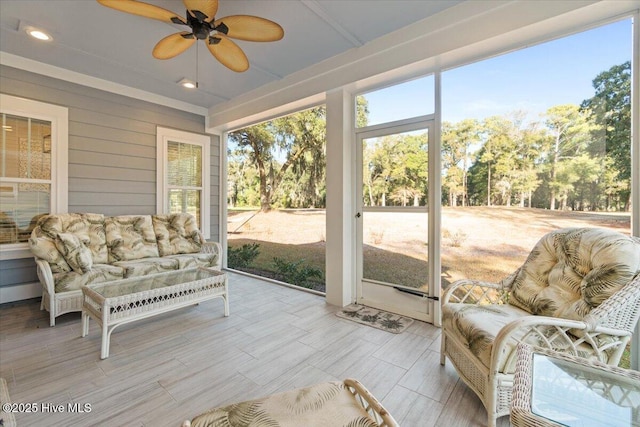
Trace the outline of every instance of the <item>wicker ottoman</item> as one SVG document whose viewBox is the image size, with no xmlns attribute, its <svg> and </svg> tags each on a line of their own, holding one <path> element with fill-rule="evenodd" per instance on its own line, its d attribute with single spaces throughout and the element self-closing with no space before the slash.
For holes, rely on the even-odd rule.
<svg viewBox="0 0 640 427">
<path fill-rule="evenodd" d="M 229 427 L 253 426 L 308 427 L 336 427 L 352 425 L 362 427 L 399 427 L 393 418 L 360 382 L 347 378 L 344 382 L 329 382 L 272 395 L 259 399 L 242 402 L 211 410 L 197 416 L 192 420 L 183 422 L 182 427 L 224 426 Z"/>
</svg>

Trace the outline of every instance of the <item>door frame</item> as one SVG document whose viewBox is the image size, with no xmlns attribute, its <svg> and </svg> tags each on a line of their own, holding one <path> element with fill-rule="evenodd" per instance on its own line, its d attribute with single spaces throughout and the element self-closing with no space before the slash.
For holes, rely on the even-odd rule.
<svg viewBox="0 0 640 427">
<path fill-rule="evenodd" d="M 424 208 L 403 207 L 365 208 L 363 201 L 363 141 L 372 138 L 425 129 L 428 133 L 428 186 L 429 192 L 426 210 L 428 218 L 428 287 L 428 295 L 422 297 L 425 304 L 425 312 L 413 310 L 401 313 L 408 316 L 431 323 L 439 324 L 439 304 L 437 300 L 440 294 L 440 251 L 434 243 L 439 245 L 440 239 L 440 176 L 435 171 L 439 170 L 440 158 L 439 144 L 434 142 L 437 136 L 436 119 L 435 114 L 421 116 L 382 124 L 356 130 L 355 134 L 356 150 L 356 280 L 356 299 L 357 303 L 385 310 L 395 311 L 390 304 L 363 296 L 363 283 L 376 284 L 375 280 L 365 280 L 363 272 L 363 215 L 365 211 L 408 212 L 423 211 Z M 418 298 L 414 295 L 408 296 L 398 293 L 398 300 L 405 298 Z"/>
</svg>

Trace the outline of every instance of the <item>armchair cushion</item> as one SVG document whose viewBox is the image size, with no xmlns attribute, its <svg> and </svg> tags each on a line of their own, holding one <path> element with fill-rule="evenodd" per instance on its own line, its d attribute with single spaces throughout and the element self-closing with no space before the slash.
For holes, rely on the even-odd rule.
<svg viewBox="0 0 640 427">
<path fill-rule="evenodd" d="M 589 312 L 631 281 L 640 270 L 640 246 L 630 237 L 604 229 L 590 228 L 560 229 L 547 234 L 538 242 L 519 271 L 511 285 L 511 296 L 508 302 L 532 314 L 578 320 L 582 320 Z"/>
<path fill-rule="evenodd" d="M 531 315 L 527 312 L 512 305 L 504 304 L 478 305 L 461 303 L 450 303 L 444 305 L 442 315 L 443 327 L 470 351 L 476 359 L 480 361 L 487 370 L 491 369 L 491 357 L 496 338 L 503 328 L 512 322 Z M 554 327 L 539 326 L 534 334 L 530 328 L 522 328 L 511 334 L 510 338 L 500 350 L 500 354 L 496 355 L 494 367 L 500 373 L 515 373 L 516 351 L 519 342 L 524 342 L 534 346 L 544 346 L 546 342 L 551 343 L 556 351 L 568 350 L 569 345 L 575 346 L 575 352 L 585 359 L 591 359 L 606 363 L 610 355 L 607 350 L 598 355 L 596 350 L 587 342 L 575 340 L 571 344 L 562 337 Z M 612 338 L 605 334 L 601 334 L 594 338 L 597 346 L 601 347 L 612 343 Z"/>
<path fill-rule="evenodd" d="M 459 339 L 487 369 L 490 368 L 492 347 L 496 336 L 502 328 L 512 321 L 529 314 L 520 308 L 508 304 L 494 305 L 479 305 L 460 303 L 450 303 L 443 306 L 442 316 L 443 328 L 454 332 Z M 505 366 L 499 366 L 497 370 L 502 371 Z M 514 343 L 512 350 L 516 348 Z"/>
</svg>

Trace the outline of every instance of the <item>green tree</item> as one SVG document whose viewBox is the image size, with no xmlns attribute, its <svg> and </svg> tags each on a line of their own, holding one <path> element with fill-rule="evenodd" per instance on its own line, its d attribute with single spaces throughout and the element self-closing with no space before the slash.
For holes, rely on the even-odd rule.
<svg viewBox="0 0 640 427">
<path fill-rule="evenodd" d="M 309 170 L 316 180 L 323 174 L 319 169 L 324 169 L 325 135 L 325 107 L 318 107 L 303 111 L 271 121 L 245 128 L 229 134 L 229 140 L 245 151 L 251 163 L 258 171 L 260 195 L 260 207 L 262 211 L 267 212 L 272 208 L 273 199 L 287 171 L 291 168 L 299 171 L 311 167 L 317 170 Z M 276 160 L 279 155 L 285 158 L 282 164 Z M 312 161 L 308 160 L 306 153 L 310 153 Z M 312 185 L 316 185 L 315 180 Z"/>
<path fill-rule="evenodd" d="M 356 127 L 360 128 L 364 127 L 368 125 L 368 118 L 369 114 L 368 103 L 367 99 L 363 96 L 359 95 L 360 96 L 356 96 Z"/>
<path fill-rule="evenodd" d="M 597 128 L 590 119 L 588 114 L 577 105 L 565 104 L 549 108 L 546 113 L 546 123 L 552 138 L 548 153 L 547 162 L 549 173 L 549 184 L 550 190 L 549 209 L 554 210 L 558 199 L 562 200 L 563 206 L 566 206 L 567 197 L 572 183 L 570 179 L 574 175 L 567 170 L 571 159 L 585 153 L 592 140 L 591 135 Z"/>
<path fill-rule="evenodd" d="M 262 211 L 267 211 L 274 207 L 324 207 L 326 200 L 326 107 L 320 106 L 229 133 L 229 179 L 228 198 L 230 204 L 255 206 L 259 204 Z M 364 97 L 358 97 L 356 105 L 356 118 L 359 128 L 368 124 L 368 103 Z M 260 196 L 256 203 L 256 195 Z"/>
<path fill-rule="evenodd" d="M 387 198 L 393 187 L 394 173 L 397 168 L 398 158 L 396 151 L 396 142 L 397 138 L 393 136 L 388 136 L 384 137 L 363 141 L 363 161 L 367 168 L 366 173 L 368 176 L 364 177 L 369 195 L 368 200 L 371 206 L 387 206 Z"/>
<path fill-rule="evenodd" d="M 411 198 L 413 206 L 419 206 L 421 197 L 426 204 L 426 197 L 428 193 L 428 140 L 427 133 L 412 135 L 403 135 L 399 141 L 398 152 L 399 156 L 398 163 L 399 167 L 396 172 L 399 178 L 395 180 L 399 186 L 394 191 L 394 199 L 404 206 L 411 204 Z"/>
<path fill-rule="evenodd" d="M 572 206 L 573 210 L 596 210 L 599 203 L 599 197 L 602 191 L 600 179 L 603 174 L 603 163 L 601 159 L 595 158 L 586 153 L 584 153 L 571 160 L 571 166 L 575 173 L 577 178 L 574 183 L 571 196 L 573 200 Z"/>
<path fill-rule="evenodd" d="M 274 122 L 280 149 L 288 153 L 287 161 L 282 165 L 283 170 L 287 170 L 287 162 L 290 162 L 293 183 L 298 199 L 298 207 L 302 204 L 306 207 L 313 206 L 322 206 L 324 202 L 326 159 L 326 112 L 324 106 L 304 111 L 277 119 Z M 285 177 L 283 173 L 279 178 L 274 178 L 273 186 L 277 188 Z"/>
<path fill-rule="evenodd" d="M 591 115 L 595 122 L 603 127 L 605 135 L 606 155 L 613 161 L 609 164 L 616 169 L 618 178 L 622 185 L 617 186 L 624 210 L 630 210 L 631 150 L 631 65 L 628 61 L 622 64 L 614 66 L 596 76 L 592 83 L 595 90 L 595 96 L 582 102 L 581 107 Z"/>
<path fill-rule="evenodd" d="M 517 136 L 516 147 L 517 169 L 511 173 L 511 177 L 513 184 L 513 192 L 518 195 L 520 207 L 525 207 L 525 202 L 528 207 L 532 207 L 532 196 L 534 191 L 538 188 L 542 181 L 538 176 L 538 168 L 541 161 L 541 156 L 548 140 L 545 130 L 539 126 L 539 123 L 534 122 L 528 124 L 521 129 Z"/>
<path fill-rule="evenodd" d="M 473 160 L 473 155 L 471 152 L 471 146 L 480 142 L 480 134 L 481 130 L 480 125 L 476 119 L 466 119 L 462 121 L 454 124 L 444 122 L 442 128 L 442 168 L 447 171 L 443 181 L 443 185 L 449 194 L 449 206 L 456 206 L 458 197 L 460 197 L 462 207 L 467 205 L 468 170 Z"/>
<path fill-rule="evenodd" d="M 516 123 L 510 118 L 499 116 L 492 116 L 483 121 L 483 133 L 484 143 L 478 154 L 478 161 L 486 165 L 486 199 L 488 207 L 497 202 L 504 205 L 510 206 L 512 189 L 512 172 L 517 169 L 516 154 L 516 142 L 518 138 L 518 128 Z"/>
<path fill-rule="evenodd" d="M 273 168 L 274 156 L 273 149 L 276 141 L 274 135 L 271 131 L 271 123 L 267 122 L 252 126 L 229 134 L 229 141 L 234 143 L 238 146 L 238 151 L 242 153 L 258 171 L 258 180 L 260 192 L 260 203 L 262 211 L 269 211 L 271 203 L 272 188 L 269 179 L 273 174 Z"/>
<path fill-rule="evenodd" d="M 386 206 L 392 204 L 405 206 L 412 205 L 420 205 L 420 201 L 425 200 L 428 193 L 428 170 L 427 133 L 416 135 L 391 135 L 364 141 L 363 152 L 363 203 L 370 205 Z"/>
<path fill-rule="evenodd" d="M 485 204 L 490 206 L 496 204 L 510 206 L 516 201 L 523 207 L 528 199 L 528 206 L 532 206 L 532 195 L 542 183 L 538 176 L 542 155 L 545 149 L 547 138 L 544 128 L 537 122 L 528 121 L 526 111 L 514 111 L 505 116 L 494 116 L 486 118 L 480 125 L 481 131 L 480 135 L 481 145 L 474 157 L 475 161 L 469 169 L 469 178 L 470 200 L 475 204 Z"/>
</svg>

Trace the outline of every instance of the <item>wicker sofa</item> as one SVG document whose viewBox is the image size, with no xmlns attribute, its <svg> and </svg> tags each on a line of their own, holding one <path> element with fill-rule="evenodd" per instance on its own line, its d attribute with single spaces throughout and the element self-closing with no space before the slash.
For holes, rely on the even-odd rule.
<svg viewBox="0 0 640 427">
<path fill-rule="evenodd" d="M 596 228 L 570 228 L 557 230 L 543 236 L 520 268 L 497 284 L 465 279 L 454 283 L 445 292 L 442 302 L 443 323 L 441 353 L 441 364 L 449 359 L 465 383 L 478 395 L 488 412 L 488 426 L 496 426 L 496 418 L 509 414 L 516 361 L 516 346 L 522 343 L 612 365 L 618 364 L 640 316 L 640 239 L 609 230 Z"/>
<path fill-rule="evenodd" d="M 31 234 L 28 245 L 35 257 L 38 277 L 43 287 L 41 309 L 48 309 L 50 316 L 50 325 L 54 326 L 56 317 L 68 312 L 82 311 L 82 286 L 182 269 L 201 267 L 221 269 L 222 248 L 217 242 L 206 242 L 193 216 L 189 214 L 143 215 L 129 215 L 106 217 L 102 214 L 86 213 L 49 214 L 41 218 Z"/>
</svg>

